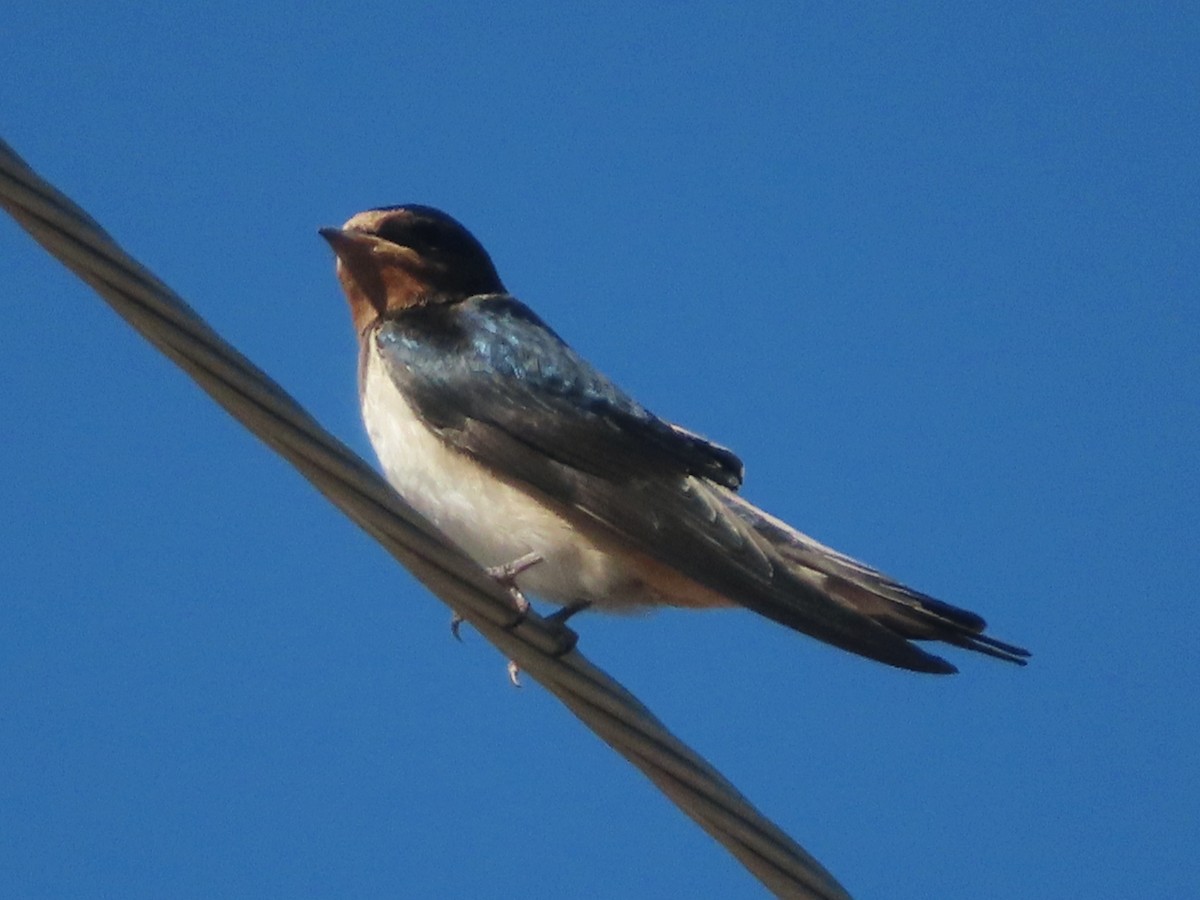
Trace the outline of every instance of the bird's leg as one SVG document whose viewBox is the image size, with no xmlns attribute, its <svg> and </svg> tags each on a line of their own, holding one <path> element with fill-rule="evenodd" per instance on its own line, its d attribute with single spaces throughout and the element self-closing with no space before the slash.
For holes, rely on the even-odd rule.
<svg viewBox="0 0 1200 900">
<path fill-rule="evenodd" d="M 514 600 L 519 616 L 513 627 L 521 622 L 530 608 L 529 602 L 516 584 L 516 577 L 545 560 L 537 551 L 532 551 L 506 564 L 491 567 L 487 570 L 489 575 L 508 588 Z M 514 687 L 522 687 L 519 679 L 520 667 L 515 661 L 510 659 L 507 663 L 507 669 L 510 681 Z"/>
<path fill-rule="evenodd" d="M 564 606 L 547 616 L 545 620 L 561 625 L 565 624 L 569 619 L 578 613 L 586 610 L 592 606 L 592 601 L 586 600 L 576 600 Z"/>
<path fill-rule="evenodd" d="M 516 559 L 504 564 L 490 567 L 486 570 L 489 576 L 508 589 L 516 607 L 519 617 L 514 625 L 521 621 L 530 608 L 529 602 L 516 584 L 516 578 L 524 572 L 543 561 L 543 557 L 534 550 Z"/>
<path fill-rule="evenodd" d="M 543 561 L 543 557 L 534 550 L 505 564 L 487 568 L 488 574 L 509 590 L 519 615 L 516 621 L 509 627 L 514 627 L 522 621 L 530 608 L 530 603 L 515 582 L 517 576 Z M 507 670 L 510 682 L 516 688 L 522 687 L 519 678 L 520 666 L 510 658 L 507 662 Z"/>
<path fill-rule="evenodd" d="M 529 602 L 516 584 L 516 577 L 544 560 L 537 551 L 532 551 L 508 563 L 486 568 L 487 574 L 508 590 L 514 602 L 518 617 L 509 627 L 514 627 L 522 621 L 530 607 Z M 464 620 L 458 613 L 453 613 L 450 625 L 451 634 L 457 640 L 461 641 L 461 626 Z M 516 678 L 510 667 L 510 677 L 516 684 Z"/>
<path fill-rule="evenodd" d="M 544 560 L 540 553 L 532 551 L 508 563 L 486 568 L 487 574 L 508 590 L 514 602 L 519 617 L 509 627 L 514 627 L 522 621 L 530 608 L 530 603 L 516 583 L 516 577 Z M 546 617 L 547 621 L 553 622 L 560 625 L 572 616 L 592 605 L 590 601 L 575 601 Z M 520 667 L 515 661 L 510 659 L 507 663 L 507 670 L 510 681 L 514 687 L 522 687 L 519 679 Z M 460 630 L 463 618 L 455 612 L 451 621 L 451 633 L 456 639 L 461 640 Z"/>
<path fill-rule="evenodd" d="M 564 626 L 565 622 L 574 615 L 587 609 L 593 605 L 591 600 L 578 600 L 565 605 L 544 618 L 548 622 L 560 626 Z M 511 683 L 518 688 L 522 686 L 519 679 L 520 668 L 514 660 L 508 660 L 508 672 Z M 572 640 L 569 649 L 574 647 L 574 640 Z"/>
<path fill-rule="evenodd" d="M 503 585 L 511 589 L 516 589 L 515 581 L 516 577 L 543 561 L 542 555 L 534 550 L 508 563 L 486 568 L 488 575 Z"/>
</svg>

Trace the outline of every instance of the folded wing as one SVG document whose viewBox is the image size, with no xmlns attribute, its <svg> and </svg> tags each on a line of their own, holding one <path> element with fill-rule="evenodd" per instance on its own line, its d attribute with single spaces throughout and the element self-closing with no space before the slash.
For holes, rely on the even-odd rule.
<svg viewBox="0 0 1200 900">
<path fill-rule="evenodd" d="M 981 635 L 981 618 L 906 588 L 867 567 L 826 548 L 737 497 L 743 469 L 734 453 L 653 416 L 577 355 L 525 307 L 506 294 L 472 298 L 450 310 L 437 306 L 383 322 L 373 336 L 390 373 L 427 425 L 453 447 L 560 507 L 582 516 L 610 535 L 738 604 L 833 645 L 901 668 L 934 673 L 955 672 L 954 666 L 912 644 L 909 639 L 936 639 L 1019 662 L 1023 651 Z"/>
</svg>

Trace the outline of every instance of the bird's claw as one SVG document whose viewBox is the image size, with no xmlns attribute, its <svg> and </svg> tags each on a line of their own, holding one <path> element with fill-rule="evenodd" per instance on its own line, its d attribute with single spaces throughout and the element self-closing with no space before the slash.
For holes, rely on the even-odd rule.
<svg viewBox="0 0 1200 900">
<path fill-rule="evenodd" d="M 510 562 L 486 568 L 486 572 L 493 579 L 507 589 L 516 609 L 517 617 L 508 627 L 513 629 L 523 621 L 532 606 L 516 583 L 516 578 L 524 572 L 543 561 L 543 557 L 534 550 Z M 572 616 L 586 609 L 592 605 L 590 601 L 576 601 L 565 606 L 546 617 L 547 621 L 562 625 Z M 520 680 L 520 668 L 516 661 L 509 659 L 506 666 L 509 679 L 514 687 L 519 688 L 523 686 Z M 462 641 L 460 630 L 464 619 L 459 614 L 453 613 L 449 629 L 456 640 Z"/>
<path fill-rule="evenodd" d="M 514 628 L 522 622 L 532 606 L 515 582 L 518 575 L 544 560 L 542 556 L 536 552 L 530 552 L 511 562 L 486 568 L 487 575 L 507 589 L 513 601 L 517 616 L 507 628 Z M 461 627 L 464 621 L 463 617 L 456 612 L 452 614 L 450 625 L 451 635 L 458 641 L 462 642 Z"/>
<path fill-rule="evenodd" d="M 518 616 L 508 627 L 515 627 L 522 622 L 531 607 L 530 603 L 516 583 L 516 578 L 524 572 L 543 561 L 543 557 L 534 550 L 520 557 L 507 563 L 487 568 L 487 574 L 507 589 L 514 603 Z"/>
</svg>

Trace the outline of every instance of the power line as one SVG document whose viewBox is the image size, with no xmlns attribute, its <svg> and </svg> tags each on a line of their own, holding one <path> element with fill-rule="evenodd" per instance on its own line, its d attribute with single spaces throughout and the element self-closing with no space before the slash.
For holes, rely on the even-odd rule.
<svg viewBox="0 0 1200 900">
<path fill-rule="evenodd" d="M 510 659 L 564 703 L 585 724 L 653 781 L 675 804 L 732 853 L 757 878 L 776 895 L 814 900 L 849 900 L 849 896 L 816 860 L 760 813 L 706 761 L 675 737 L 632 695 L 575 649 L 575 633 L 532 612 L 516 623 L 509 594 L 408 505 L 370 466 L 323 428 L 279 386 L 219 336 L 166 285 L 128 255 L 86 213 L 30 169 L 4 141 L 0 140 L 0 204 L 47 250 L 89 285 L 145 338 L 178 365 L 221 406 L 290 463 L 323 494 Z"/>
</svg>

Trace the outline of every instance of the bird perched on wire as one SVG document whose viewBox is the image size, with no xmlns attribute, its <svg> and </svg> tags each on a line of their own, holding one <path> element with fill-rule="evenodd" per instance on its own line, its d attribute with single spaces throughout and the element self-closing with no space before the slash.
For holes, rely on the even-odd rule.
<svg viewBox="0 0 1200 900">
<path fill-rule="evenodd" d="M 428 206 L 408 205 L 368 210 L 320 233 L 332 246 L 360 345 L 359 382 L 363 419 L 386 476 L 401 495 L 471 556 L 512 588 L 520 604 L 524 591 L 563 605 L 559 619 L 589 606 L 607 611 L 656 606 L 703 608 L 741 606 L 832 645 L 903 669 L 952 674 L 955 666 L 911 643 L 933 639 L 1023 665 L 1028 651 L 985 635 L 981 617 L 923 594 L 806 536 L 737 496 L 744 469 L 735 453 L 654 415 L 577 354 L 530 309 L 507 292 L 485 248 L 456 219 Z"/>
</svg>

